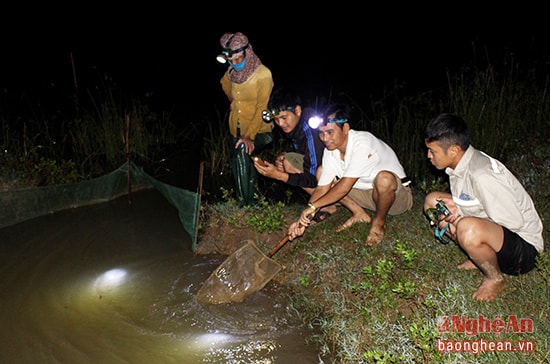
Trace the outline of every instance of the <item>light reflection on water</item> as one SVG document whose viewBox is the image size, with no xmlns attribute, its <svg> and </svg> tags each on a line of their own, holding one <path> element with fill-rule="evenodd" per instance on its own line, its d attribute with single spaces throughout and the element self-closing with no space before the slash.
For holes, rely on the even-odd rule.
<svg viewBox="0 0 550 364">
<path fill-rule="evenodd" d="M 316 349 L 306 345 L 307 331 L 287 315 L 287 297 L 284 289 L 271 284 L 239 304 L 205 305 L 196 301 L 195 294 L 200 286 L 225 257 L 197 256 L 191 251 L 188 237 L 179 223 L 176 210 L 152 189 L 133 194 L 131 206 L 124 197 L 109 203 L 57 213 L 0 230 L 0 334 L 0 363 L 256 363 L 319 362 Z"/>
</svg>

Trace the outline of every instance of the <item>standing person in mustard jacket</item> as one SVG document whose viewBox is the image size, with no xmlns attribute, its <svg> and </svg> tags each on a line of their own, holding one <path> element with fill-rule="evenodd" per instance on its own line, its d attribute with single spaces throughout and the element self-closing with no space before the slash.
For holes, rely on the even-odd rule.
<svg viewBox="0 0 550 364">
<path fill-rule="evenodd" d="M 231 162 L 232 171 L 236 186 L 236 193 L 241 207 L 258 204 L 254 197 L 257 192 L 257 174 L 252 161 L 250 157 L 259 153 L 273 141 L 273 122 L 263 122 L 262 113 L 267 107 L 274 84 L 270 69 L 265 66 L 254 52 L 252 47 L 244 33 L 225 33 L 221 38 L 222 53 L 217 59 L 223 63 L 227 62 L 229 66 L 221 79 L 221 88 L 230 101 L 229 124 L 229 130 L 232 137 L 231 146 L 234 150 Z"/>
</svg>

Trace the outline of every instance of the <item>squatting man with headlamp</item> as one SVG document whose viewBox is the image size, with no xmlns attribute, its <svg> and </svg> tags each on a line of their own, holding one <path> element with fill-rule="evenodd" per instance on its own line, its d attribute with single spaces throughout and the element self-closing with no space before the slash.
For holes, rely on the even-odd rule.
<svg viewBox="0 0 550 364">
<path fill-rule="evenodd" d="M 543 251 L 544 243 L 542 234 L 543 226 L 532 199 L 518 180 L 502 163 L 470 145 L 470 137 L 467 125 L 461 117 L 451 114 L 441 114 L 427 125 L 424 134 L 424 141 L 427 148 L 427 157 L 436 169 L 443 170 L 449 175 L 450 189 L 451 193 L 434 191 L 426 195 L 423 208 L 431 221 L 437 220 L 436 231 L 441 231 L 456 243 L 468 257 L 466 261 L 458 265 L 459 269 L 479 269 L 483 275 L 482 283 L 472 295 L 473 299 L 480 301 L 493 301 L 505 288 L 506 284 L 503 274 L 516 275 L 527 273 L 535 267 L 537 255 Z M 434 207 L 439 216 L 432 216 Z M 442 240 L 443 236 L 435 235 Z M 442 210 L 443 205 L 448 211 Z"/>
<path fill-rule="evenodd" d="M 322 168 L 317 186 L 311 196 L 307 208 L 303 210 L 298 221 L 289 225 L 288 234 L 291 240 L 304 234 L 305 229 L 311 222 L 310 217 L 322 207 L 339 202 L 351 211 L 352 216 L 336 230 L 341 231 L 350 227 L 356 223 L 372 223 L 366 242 L 368 246 L 379 244 L 383 241 L 387 214 L 398 215 L 410 210 L 413 204 L 413 198 L 409 179 L 392 148 L 370 132 L 353 130 L 350 126 L 351 110 L 347 104 L 331 104 L 325 109 L 319 129 L 319 135 L 325 147 L 323 154 Z M 365 209 L 374 211 L 374 217 L 369 216 Z M 353 204 L 348 204 L 346 197 L 353 201 Z"/>
</svg>

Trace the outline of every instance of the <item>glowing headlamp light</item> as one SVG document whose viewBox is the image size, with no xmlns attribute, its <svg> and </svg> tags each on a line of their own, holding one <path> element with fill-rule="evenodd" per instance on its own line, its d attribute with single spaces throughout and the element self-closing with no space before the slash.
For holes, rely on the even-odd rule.
<svg viewBox="0 0 550 364">
<path fill-rule="evenodd" d="M 226 63 L 228 59 L 232 59 L 231 58 L 234 54 L 242 52 L 248 48 L 248 44 L 240 48 L 233 50 L 231 48 L 227 47 L 223 48 L 221 52 L 216 58 L 217 61 L 221 63 Z"/>
<path fill-rule="evenodd" d="M 274 121 L 275 117 L 275 116 L 279 115 L 282 111 L 293 111 L 295 110 L 295 106 L 290 106 L 281 109 L 277 107 L 270 108 L 272 109 L 267 109 L 262 112 L 262 118 L 264 122 L 268 123 Z"/>
<path fill-rule="evenodd" d="M 317 129 L 321 124 L 323 121 L 323 119 L 319 116 L 312 116 L 308 121 L 309 126 L 313 129 Z"/>
<path fill-rule="evenodd" d="M 308 121 L 309 126 L 313 129 L 316 129 L 323 124 L 324 124 L 324 120 L 319 116 L 312 116 Z M 340 119 L 331 118 L 327 118 L 327 123 L 337 123 L 342 124 L 347 122 L 348 121 L 346 118 Z"/>
</svg>

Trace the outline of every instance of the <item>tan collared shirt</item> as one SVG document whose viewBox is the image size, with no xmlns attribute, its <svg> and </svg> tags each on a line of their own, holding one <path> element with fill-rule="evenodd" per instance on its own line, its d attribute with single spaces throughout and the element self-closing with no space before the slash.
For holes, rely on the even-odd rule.
<svg viewBox="0 0 550 364">
<path fill-rule="evenodd" d="M 451 194 L 461 216 L 472 216 L 487 219 L 507 228 L 520 236 L 527 242 L 533 245 L 539 252 L 543 251 L 544 242 L 542 234 L 543 228 L 542 222 L 536 210 L 533 200 L 518 180 L 501 162 L 470 146 L 461 159 L 455 169 L 447 168 L 445 173 L 449 174 Z"/>
</svg>

